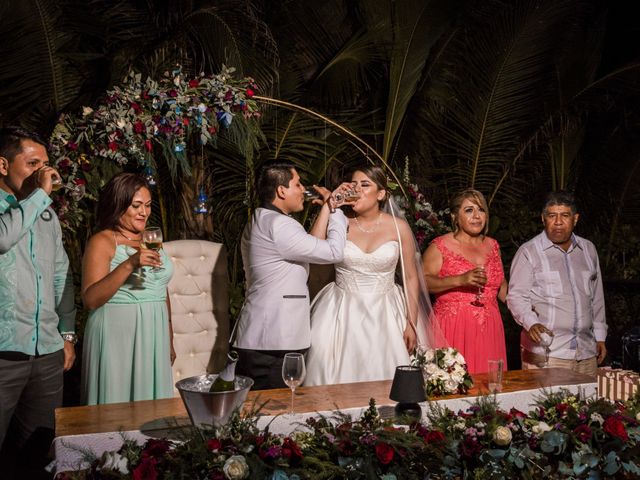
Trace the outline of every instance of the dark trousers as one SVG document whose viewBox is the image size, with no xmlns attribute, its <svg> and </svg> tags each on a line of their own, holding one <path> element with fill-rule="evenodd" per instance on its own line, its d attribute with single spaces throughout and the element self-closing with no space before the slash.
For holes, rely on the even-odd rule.
<svg viewBox="0 0 640 480">
<path fill-rule="evenodd" d="M 55 409 L 62 405 L 64 352 L 61 350 L 52 354 L 20 360 L 5 360 L 0 354 L 0 464 L 12 463 L 16 471 L 22 471 L 26 468 L 37 468 L 46 464 L 48 449 L 54 437 Z"/>
<path fill-rule="evenodd" d="M 239 359 L 236 368 L 236 374 L 250 377 L 255 381 L 252 390 L 258 390 L 278 388 L 288 388 L 282 378 L 282 365 L 285 354 L 294 352 L 299 353 L 306 353 L 308 349 L 298 350 L 253 350 L 234 348 L 239 354 Z"/>
</svg>

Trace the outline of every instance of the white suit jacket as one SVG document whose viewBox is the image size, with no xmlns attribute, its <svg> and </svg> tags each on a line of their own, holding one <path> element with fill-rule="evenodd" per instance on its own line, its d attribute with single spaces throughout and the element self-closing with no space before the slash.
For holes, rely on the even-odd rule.
<svg viewBox="0 0 640 480">
<path fill-rule="evenodd" d="M 342 261 L 346 237 L 347 219 L 340 209 L 330 215 L 326 240 L 319 239 L 307 233 L 298 221 L 279 212 L 264 208 L 258 208 L 244 231 L 241 247 L 247 287 L 245 301 L 238 323 L 234 346 L 244 349 L 261 350 L 298 350 L 310 347 L 310 303 L 307 282 L 310 263 L 321 264 L 333 264 Z"/>
</svg>

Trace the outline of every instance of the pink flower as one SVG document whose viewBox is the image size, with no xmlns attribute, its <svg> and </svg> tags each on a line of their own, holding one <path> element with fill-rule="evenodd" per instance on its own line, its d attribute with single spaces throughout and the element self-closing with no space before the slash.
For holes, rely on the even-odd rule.
<svg viewBox="0 0 640 480">
<path fill-rule="evenodd" d="M 247 88 L 246 93 L 247 97 L 251 98 L 252 97 L 256 94 L 255 93 L 251 88 Z"/>
<path fill-rule="evenodd" d="M 144 146 L 145 150 L 152 153 L 153 147 L 151 140 L 147 139 L 146 141 L 145 139 Z"/>
<path fill-rule="evenodd" d="M 135 102 L 131 102 L 130 105 L 131 107 L 134 111 L 137 114 L 141 113 L 142 109 L 139 104 Z"/>
<path fill-rule="evenodd" d="M 78 146 L 76 143 L 72 142 L 68 142 L 66 147 L 73 151 L 77 150 Z"/>
<path fill-rule="evenodd" d="M 109 141 L 108 147 L 110 150 L 114 152 L 118 150 L 118 146 L 116 142 L 115 141 L 111 141 L 110 143 Z"/>
</svg>

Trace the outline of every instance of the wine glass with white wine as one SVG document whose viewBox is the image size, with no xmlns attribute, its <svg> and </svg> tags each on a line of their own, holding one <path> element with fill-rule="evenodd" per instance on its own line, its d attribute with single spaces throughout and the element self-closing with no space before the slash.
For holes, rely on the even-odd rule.
<svg viewBox="0 0 640 480">
<path fill-rule="evenodd" d="M 287 353 L 284 358 L 282 368 L 282 376 L 284 383 L 288 385 L 291 390 L 291 409 L 290 413 L 294 414 L 294 399 L 295 389 L 302 384 L 306 375 L 305 359 L 302 353 Z"/>
<path fill-rule="evenodd" d="M 162 247 L 163 239 L 163 235 L 161 229 L 158 227 L 148 227 L 142 232 L 142 236 L 141 247 L 143 248 L 150 249 L 155 251 L 159 251 Z M 150 271 L 156 272 L 161 271 L 164 267 L 153 267 Z"/>
</svg>

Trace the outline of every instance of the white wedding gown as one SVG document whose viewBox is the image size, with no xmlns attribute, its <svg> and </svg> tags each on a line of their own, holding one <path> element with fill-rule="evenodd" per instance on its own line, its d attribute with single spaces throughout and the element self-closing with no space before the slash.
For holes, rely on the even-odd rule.
<svg viewBox="0 0 640 480">
<path fill-rule="evenodd" d="M 345 247 L 343 262 L 335 265 L 336 280 L 319 291 L 311 306 L 311 346 L 307 355 L 307 367 L 306 386 L 392 379 L 397 366 L 409 364 L 409 356 L 403 338 L 403 332 L 406 324 L 405 303 L 402 289 L 395 284 L 394 277 L 399 256 L 399 244 L 395 241 L 386 242 L 371 253 L 365 253 L 348 240 Z"/>
</svg>

